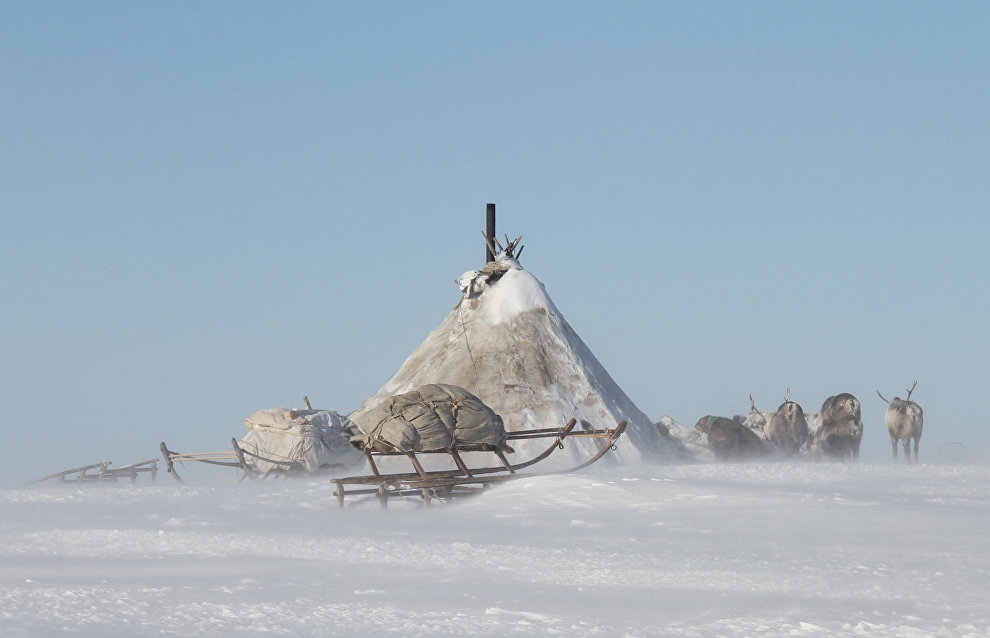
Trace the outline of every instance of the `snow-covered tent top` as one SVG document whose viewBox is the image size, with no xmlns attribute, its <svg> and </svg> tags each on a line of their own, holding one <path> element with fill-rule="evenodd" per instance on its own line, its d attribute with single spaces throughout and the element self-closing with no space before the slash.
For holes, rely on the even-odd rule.
<svg viewBox="0 0 990 638">
<path fill-rule="evenodd" d="M 543 285 L 514 258 L 504 252 L 482 270 L 468 271 L 457 280 L 463 296 L 444 320 L 407 359 L 396 373 L 350 417 L 366 432 L 376 424 L 370 414 L 391 397 L 430 383 L 455 385 L 468 389 L 501 416 L 508 431 L 562 426 L 573 417 L 585 428 L 615 428 L 620 421 L 627 421 L 626 435 L 619 439 L 616 450 L 622 462 L 636 462 L 675 447 L 628 398 L 553 304 Z M 553 456 L 568 463 L 584 458 L 588 450 L 574 451 L 579 447 L 594 442 L 568 443 L 569 450 Z"/>
</svg>

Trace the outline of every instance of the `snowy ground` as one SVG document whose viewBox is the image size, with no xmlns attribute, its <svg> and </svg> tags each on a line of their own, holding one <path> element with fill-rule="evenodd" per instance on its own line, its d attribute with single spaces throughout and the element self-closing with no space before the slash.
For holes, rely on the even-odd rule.
<svg viewBox="0 0 990 638">
<path fill-rule="evenodd" d="M 371 501 L 339 511 L 328 482 L 303 481 L 247 485 L 172 486 L 167 476 L 158 484 L 0 490 L 0 636 L 171 636 L 546 636 L 990 636 L 990 468 L 984 466 L 802 463 L 737 464 L 709 464 L 600 469 L 590 473 L 521 479 L 474 498 L 428 508 L 397 502 L 384 511 Z"/>
</svg>

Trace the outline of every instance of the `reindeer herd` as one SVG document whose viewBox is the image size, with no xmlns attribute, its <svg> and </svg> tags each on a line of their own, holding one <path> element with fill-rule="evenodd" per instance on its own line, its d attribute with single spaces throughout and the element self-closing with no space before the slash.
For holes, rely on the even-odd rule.
<svg viewBox="0 0 990 638">
<path fill-rule="evenodd" d="M 790 388 L 783 403 L 773 413 L 757 410 L 754 399 L 750 396 L 751 411 L 747 414 L 730 418 L 708 415 L 699 419 L 695 427 L 707 435 L 709 446 L 716 458 L 724 460 L 753 460 L 776 453 L 785 457 L 793 457 L 800 454 L 837 459 L 858 459 L 863 430 L 860 401 L 852 394 L 844 393 L 828 397 L 817 415 L 807 416 L 799 404 L 790 400 Z M 878 390 L 877 394 L 886 402 L 885 423 L 891 438 L 893 458 L 897 459 L 898 442 L 902 442 L 906 461 L 911 462 L 911 440 L 916 462 L 923 425 L 923 412 L 921 407 L 910 398 L 917 384 L 916 380 L 904 399 L 896 397 L 888 401 Z"/>
</svg>

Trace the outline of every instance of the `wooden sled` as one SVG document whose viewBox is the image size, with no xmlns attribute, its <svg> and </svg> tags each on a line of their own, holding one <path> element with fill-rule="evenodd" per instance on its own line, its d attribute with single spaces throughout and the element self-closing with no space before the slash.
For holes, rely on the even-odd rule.
<svg viewBox="0 0 990 638">
<path fill-rule="evenodd" d="M 588 429 L 573 431 L 577 420 L 573 418 L 563 427 L 508 432 L 507 441 L 543 438 L 551 438 L 552 442 L 543 452 L 525 462 L 510 464 L 501 448 L 486 444 L 456 444 L 446 449 L 415 452 L 390 451 L 386 452 L 369 449 L 366 445 L 362 450 L 373 474 L 331 479 L 335 486 L 338 505 L 343 507 L 346 495 L 377 495 L 382 507 L 386 507 L 389 498 L 397 496 L 417 496 L 429 505 L 433 498 L 444 499 L 457 495 L 480 491 L 495 483 L 515 478 L 557 474 L 580 470 L 596 462 L 610 450 L 615 449 L 615 442 L 626 429 L 626 421 L 621 422 L 615 429 Z M 594 438 L 600 443 L 599 451 L 586 461 L 572 468 L 554 472 L 517 474 L 518 471 L 538 463 L 563 447 L 564 438 Z M 407 456 L 415 471 L 406 473 L 381 473 L 374 459 L 381 456 Z M 480 452 L 492 452 L 500 462 L 498 466 L 475 468 L 469 468 L 460 456 L 460 452 Z M 426 471 L 416 455 L 450 455 L 457 469 Z"/>
<path fill-rule="evenodd" d="M 156 481 L 158 459 L 153 459 L 146 461 L 127 465 L 116 468 L 110 467 L 111 461 L 106 461 L 51 474 L 29 482 L 23 485 L 29 485 L 54 480 L 58 483 L 79 483 L 114 482 L 122 478 L 130 478 L 132 483 L 135 483 L 139 474 L 144 473 L 150 473 L 152 482 Z"/>
<path fill-rule="evenodd" d="M 170 451 L 165 442 L 161 442 L 160 449 L 166 465 L 166 469 L 175 479 L 179 484 L 184 484 L 175 467 L 175 463 L 196 462 L 235 468 L 241 471 L 238 483 L 247 478 L 263 480 L 270 477 L 285 476 L 295 472 L 303 471 L 304 467 L 299 462 L 288 460 L 268 458 L 253 453 L 240 447 L 236 438 L 231 438 L 232 451 L 226 452 L 181 453 Z M 247 461 L 247 457 L 253 457 L 273 465 L 272 469 L 262 472 L 251 467 Z"/>
</svg>

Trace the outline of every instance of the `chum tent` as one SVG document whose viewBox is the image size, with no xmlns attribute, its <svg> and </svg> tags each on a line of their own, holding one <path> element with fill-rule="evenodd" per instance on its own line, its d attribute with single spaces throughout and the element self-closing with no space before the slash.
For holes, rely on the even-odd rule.
<svg viewBox="0 0 990 638">
<path fill-rule="evenodd" d="M 521 265 L 509 252 L 503 251 L 481 270 L 468 271 L 456 280 L 463 296 L 437 328 L 433 330 L 377 392 L 348 416 L 366 432 L 375 427 L 379 406 L 397 394 L 405 393 L 427 384 L 445 384 L 463 387 L 500 415 L 508 431 L 562 426 L 573 416 L 583 428 L 613 428 L 623 420 L 628 422 L 626 433 L 616 444 L 619 462 L 638 462 L 675 453 L 678 444 L 660 431 L 626 395 L 556 308 L 541 282 Z M 581 445 L 596 445 L 593 441 L 573 442 L 571 451 L 553 455 L 572 463 L 586 453 L 573 449 Z"/>
</svg>

